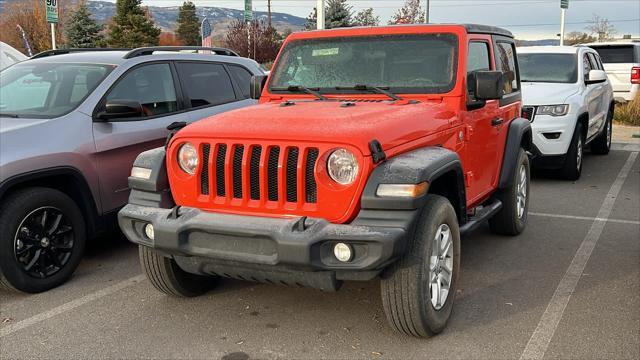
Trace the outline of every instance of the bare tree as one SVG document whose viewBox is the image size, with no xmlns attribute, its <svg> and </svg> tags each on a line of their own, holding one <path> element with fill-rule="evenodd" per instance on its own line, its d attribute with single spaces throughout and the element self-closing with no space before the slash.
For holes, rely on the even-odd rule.
<svg viewBox="0 0 640 360">
<path fill-rule="evenodd" d="M 409 24 L 422 23 L 425 17 L 425 13 L 424 9 L 420 6 L 421 0 L 406 0 L 402 8 L 398 9 L 394 14 L 388 24 Z"/>
<path fill-rule="evenodd" d="M 574 45 L 594 42 L 597 40 L 595 37 L 584 32 L 578 31 L 574 31 L 567 33 L 565 36 L 565 45 L 570 45 L 568 46 Z"/>
<path fill-rule="evenodd" d="M 281 37 L 274 28 L 269 26 L 263 21 L 254 20 L 249 25 L 241 19 L 232 20 L 224 40 L 224 46 L 228 48 L 232 49 L 242 56 L 249 56 L 260 63 L 267 63 L 274 60 L 279 50 L 282 41 Z"/>
<path fill-rule="evenodd" d="M 611 24 L 608 19 L 601 17 L 594 13 L 590 25 L 586 26 L 585 28 L 590 31 L 590 34 L 596 37 L 598 42 L 606 41 L 613 39 L 617 32 L 614 25 Z"/>
</svg>

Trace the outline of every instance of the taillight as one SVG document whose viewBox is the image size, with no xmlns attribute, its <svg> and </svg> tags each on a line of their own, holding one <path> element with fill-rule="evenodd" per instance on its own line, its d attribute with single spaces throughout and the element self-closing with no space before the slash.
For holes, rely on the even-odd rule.
<svg viewBox="0 0 640 360">
<path fill-rule="evenodd" d="M 640 67 L 638 66 L 634 66 L 636 67 L 632 67 L 631 72 L 631 83 L 634 84 L 640 84 Z"/>
</svg>

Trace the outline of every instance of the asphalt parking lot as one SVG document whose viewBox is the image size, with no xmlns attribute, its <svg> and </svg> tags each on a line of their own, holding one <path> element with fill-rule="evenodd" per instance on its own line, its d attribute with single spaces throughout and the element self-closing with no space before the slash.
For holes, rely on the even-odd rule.
<svg viewBox="0 0 640 360">
<path fill-rule="evenodd" d="M 118 235 L 112 235 L 92 245 L 72 280 L 65 285 L 46 293 L 35 295 L 0 292 L 0 358 L 181 358 L 246 359 L 295 358 L 573 358 L 639 358 L 640 353 L 640 162 L 637 145 L 617 145 L 608 157 L 586 155 L 582 178 L 574 183 L 557 179 L 547 173 L 534 173 L 528 229 L 518 238 L 497 237 L 484 228 L 463 240 L 460 285 L 451 322 L 445 332 L 431 339 L 414 339 L 395 334 L 387 325 L 382 309 L 378 282 L 348 283 L 337 293 L 222 280 L 217 288 L 204 296 L 193 299 L 176 299 L 159 294 L 140 274 L 136 248 Z"/>
</svg>

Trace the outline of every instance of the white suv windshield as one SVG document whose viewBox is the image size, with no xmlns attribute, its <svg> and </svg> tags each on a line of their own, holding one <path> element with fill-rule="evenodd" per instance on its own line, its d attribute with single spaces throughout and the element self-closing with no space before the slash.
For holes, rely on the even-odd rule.
<svg viewBox="0 0 640 360">
<path fill-rule="evenodd" d="M 575 54 L 546 54 L 520 53 L 518 57 L 521 82 L 537 82 L 560 83 L 573 83 L 577 82 L 577 59 Z"/>
<path fill-rule="evenodd" d="M 609 45 L 605 46 L 592 46 L 592 48 L 598 52 L 603 63 L 636 63 L 640 62 L 640 46 L 635 47 L 632 45 Z"/>
<path fill-rule="evenodd" d="M 49 118 L 61 116 L 75 109 L 107 75 L 114 66 L 91 64 L 50 64 L 26 62 L 9 67 L 1 72 L 0 81 L 0 116 L 11 117 Z"/>
<path fill-rule="evenodd" d="M 454 34 L 433 34 L 327 38 L 308 40 L 297 40 L 290 43 L 284 48 L 270 80 L 270 91 L 286 91 L 286 87 L 297 86 L 318 90 L 323 93 L 336 93 L 341 91 L 335 88 L 346 88 L 363 85 L 385 88 L 396 93 L 446 93 L 454 87 L 456 74 L 458 41 Z"/>
</svg>

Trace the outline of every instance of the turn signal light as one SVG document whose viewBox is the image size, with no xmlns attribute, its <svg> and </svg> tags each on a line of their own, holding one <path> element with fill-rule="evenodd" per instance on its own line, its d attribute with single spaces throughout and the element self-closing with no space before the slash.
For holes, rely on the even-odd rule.
<svg viewBox="0 0 640 360">
<path fill-rule="evenodd" d="M 419 197 L 423 195 L 427 192 L 428 188 L 428 182 L 422 182 L 417 184 L 379 184 L 376 193 L 377 197 L 396 197 L 415 198 Z"/>
</svg>

